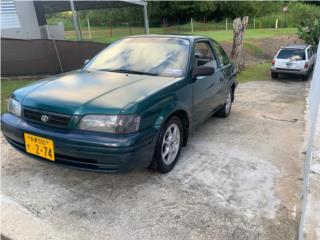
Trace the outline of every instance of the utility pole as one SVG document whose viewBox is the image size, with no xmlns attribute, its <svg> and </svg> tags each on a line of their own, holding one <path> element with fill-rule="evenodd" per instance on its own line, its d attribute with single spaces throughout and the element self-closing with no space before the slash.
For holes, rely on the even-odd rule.
<svg viewBox="0 0 320 240">
<path fill-rule="evenodd" d="M 195 31 L 194 30 L 193 25 L 193 18 L 191 18 L 191 32 Z"/>
<path fill-rule="evenodd" d="M 288 6 L 287 5 L 283 7 L 283 11 L 285 15 L 285 29 L 287 26 L 287 18 Z"/>
<path fill-rule="evenodd" d="M 147 5 L 144 5 L 144 9 L 143 7 L 144 13 L 144 22 L 145 34 L 149 34 L 149 24 L 147 12 Z"/>
<path fill-rule="evenodd" d="M 112 37 L 112 21 L 110 18 L 109 23 L 109 35 L 111 39 Z"/>
<path fill-rule="evenodd" d="M 73 0 L 70 0 L 70 4 L 72 13 L 73 22 L 76 34 L 76 37 L 78 41 L 82 40 L 81 37 L 80 30 L 78 22 L 77 14 L 75 9 Z"/>
<path fill-rule="evenodd" d="M 88 32 L 90 41 L 92 38 L 91 33 L 90 22 L 89 18 L 87 18 Z"/>
</svg>

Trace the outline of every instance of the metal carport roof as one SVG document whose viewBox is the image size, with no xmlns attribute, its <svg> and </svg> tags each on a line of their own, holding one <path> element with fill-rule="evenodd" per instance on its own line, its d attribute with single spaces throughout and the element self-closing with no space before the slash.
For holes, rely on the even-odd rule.
<svg viewBox="0 0 320 240">
<path fill-rule="evenodd" d="M 148 4 L 147 3 L 141 0 L 131 1 L 124 1 L 126 0 L 118 1 L 96 1 L 92 0 L 94 1 L 73 1 L 74 6 L 75 10 L 85 10 L 94 9 L 113 8 L 124 7 L 130 5 L 136 5 L 145 6 Z M 36 0 L 35 4 L 41 4 L 45 13 L 51 13 L 55 12 L 72 11 L 70 1 L 54 1 Z"/>
<path fill-rule="evenodd" d="M 144 13 L 144 19 L 145 33 L 149 35 L 149 26 L 147 14 L 147 2 L 142 0 L 138 0 L 128 1 L 130 0 L 110 1 L 97 0 L 87 1 L 76 1 L 72 0 L 58 1 L 34 0 L 34 4 L 36 12 L 39 25 L 47 25 L 45 15 L 47 13 L 70 11 L 74 12 L 73 13 L 73 21 L 75 28 L 77 39 L 80 40 L 80 32 L 77 17 L 76 11 L 79 10 L 101 9 L 110 8 L 114 8 L 125 7 L 131 5 L 137 5 L 143 7 Z"/>
</svg>

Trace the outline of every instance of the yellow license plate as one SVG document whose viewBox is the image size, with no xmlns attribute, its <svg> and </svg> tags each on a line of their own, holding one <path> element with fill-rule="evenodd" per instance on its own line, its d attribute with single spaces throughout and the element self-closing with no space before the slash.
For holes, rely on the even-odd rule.
<svg viewBox="0 0 320 240">
<path fill-rule="evenodd" d="M 24 132 L 24 136 L 25 142 L 26 152 L 45 158 L 52 161 L 55 161 L 54 146 L 54 144 L 52 140 L 25 133 Z"/>
</svg>

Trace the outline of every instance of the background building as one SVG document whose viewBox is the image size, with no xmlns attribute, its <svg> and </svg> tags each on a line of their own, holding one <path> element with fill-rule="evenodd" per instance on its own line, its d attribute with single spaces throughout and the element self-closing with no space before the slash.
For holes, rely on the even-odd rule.
<svg viewBox="0 0 320 240">
<path fill-rule="evenodd" d="M 23 1 L 5 0 L 1 0 L 0 4 L 1 8 L 1 37 L 4 38 L 27 39 L 37 39 L 41 38 L 41 34 L 33 1 Z"/>
</svg>

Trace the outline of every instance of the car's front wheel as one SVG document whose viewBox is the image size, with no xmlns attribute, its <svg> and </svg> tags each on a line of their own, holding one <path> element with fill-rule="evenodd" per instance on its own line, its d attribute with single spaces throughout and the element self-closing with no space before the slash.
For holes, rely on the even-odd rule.
<svg viewBox="0 0 320 240">
<path fill-rule="evenodd" d="M 232 103 L 232 99 L 233 91 L 230 89 L 227 95 L 227 97 L 224 105 L 217 111 L 215 115 L 219 117 L 221 117 L 225 118 L 229 116 L 231 109 Z"/>
<path fill-rule="evenodd" d="M 177 116 L 173 116 L 165 123 L 161 130 L 156 147 L 154 157 L 151 164 L 150 168 L 151 168 L 162 173 L 166 173 L 173 169 L 178 160 L 180 153 L 182 145 L 183 137 L 183 129 L 181 121 Z"/>
</svg>

